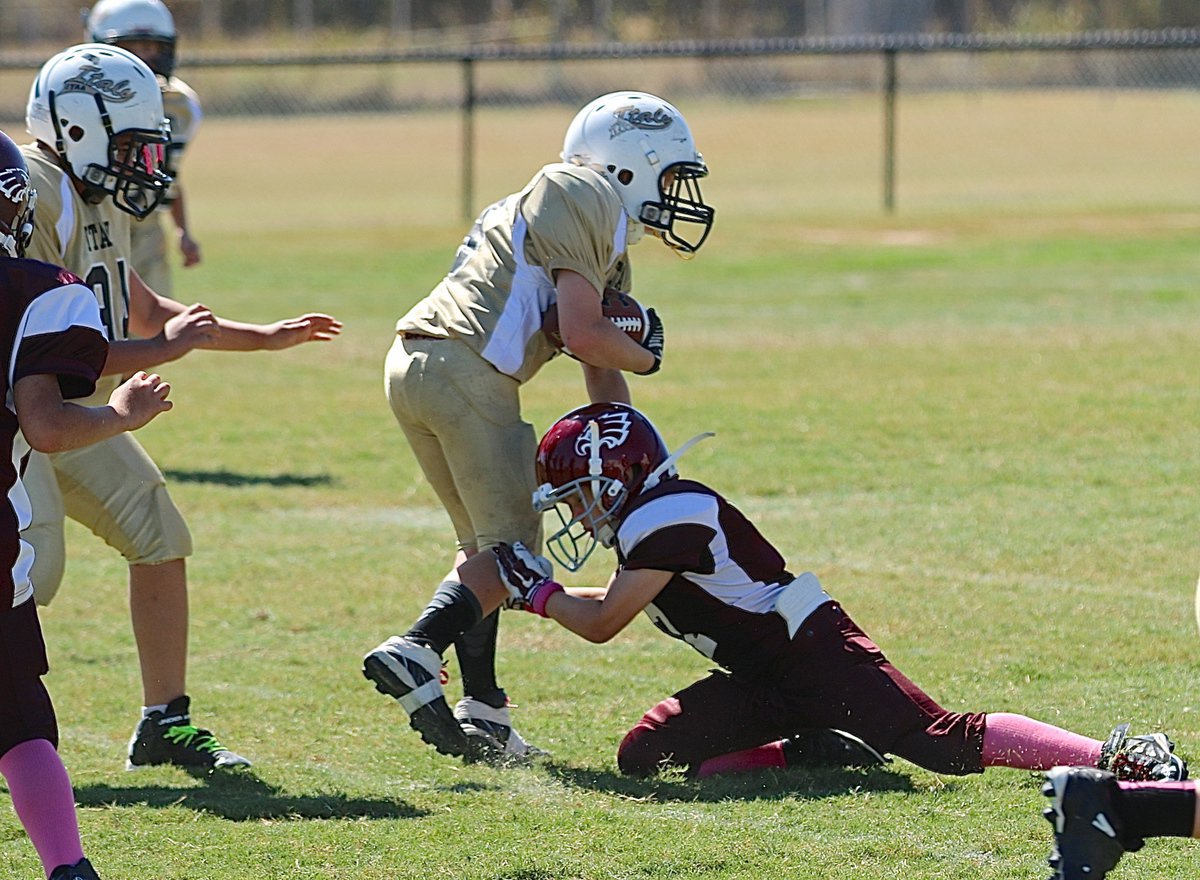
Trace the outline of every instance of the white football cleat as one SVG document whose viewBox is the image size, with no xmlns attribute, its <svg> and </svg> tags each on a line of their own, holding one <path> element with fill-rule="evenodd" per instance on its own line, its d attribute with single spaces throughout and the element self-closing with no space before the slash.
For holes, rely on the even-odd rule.
<svg viewBox="0 0 1200 880">
<path fill-rule="evenodd" d="M 377 690 L 398 700 L 410 719 L 410 726 L 420 734 L 422 739 L 441 753 L 454 756 L 470 755 L 475 747 L 450 711 L 441 684 L 441 657 L 429 647 L 405 637 L 393 636 L 364 656 L 363 675 L 374 683 Z"/>
<path fill-rule="evenodd" d="M 473 750 L 478 759 L 491 763 L 506 764 L 525 763 L 534 758 L 549 755 L 546 751 L 526 742 L 513 726 L 508 706 L 496 708 L 472 697 L 467 697 L 456 703 L 453 713 L 463 732 L 478 747 Z"/>
</svg>

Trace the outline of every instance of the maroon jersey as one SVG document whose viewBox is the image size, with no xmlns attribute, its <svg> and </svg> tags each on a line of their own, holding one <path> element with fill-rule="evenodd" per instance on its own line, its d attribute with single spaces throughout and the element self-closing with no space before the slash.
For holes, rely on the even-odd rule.
<svg viewBox="0 0 1200 880">
<path fill-rule="evenodd" d="M 78 277 L 63 269 L 39 261 L 24 259 L 1 259 L 0 264 L 0 357 L 7 367 L 1 380 L 5 406 L 0 415 L 0 487 L 5 497 L 0 506 L 0 611 L 22 604 L 33 594 L 28 575 L 33 555 L 32 547 L 19 536 L 30 520 L 29 500 L 19 476 L 29 448 L 19 430 L 11 389 L 19 379 L 32 375 L 56 374 L 65 399 L 91 395 L 107 357 L 108 345 L 94 294 Z"/>
<path fill-rule="evenodd" d="M 657 627 L 667 634 L 682 640 L 729 671 L 753 677 L 769 673 L 786 652 L 793 633 L 779 606 L 796 578 L 788 571 L 783 556 L 738 509 L 711 488 L 692 480 L 672 479 L 634 499 L 618 527 L 616 546 L 619 564 L 628 570 L 647 569 L 674 572 L 673 577 L 645 610 Z M 812 575 L 805 576 L 814 586 L 813 596 L 820 601 L 828 600 Z"/>
</svg>

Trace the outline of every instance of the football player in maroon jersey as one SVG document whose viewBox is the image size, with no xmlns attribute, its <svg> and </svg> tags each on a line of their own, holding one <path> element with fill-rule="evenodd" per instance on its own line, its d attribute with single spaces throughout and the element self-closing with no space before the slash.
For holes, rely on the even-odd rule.
<svg viewBox="0 0 1200 880">
<path fill-rule="evenodd" d="M 1103 742 L 1013 713 L 953 712 L 943 708 L 895 668 L 809 571 L 795 576 L 780 553 L 737 508 L 709 486 L 677 476 L 674 463 L 690 443 L 671 455 L 659 433 L 640 411 L 620 403 L 587 405 L 564 416 L 544 435 L 537 450 L 535 509 L 558 512 L 561 526 L 546 539 L 551 555 L 569 570 L 577 570 L 598 543 L 616 550 L 618 567 L 601 597 L 571 595 L 552 579 L 549 561 L 517 545 L 498 548 L 494 553 L 508 596 L 494 592 L 480 573 L 470 578 L 484 607 L 508 599 L 594 642 L 607 642 L 643 610 L 662 632 L 687 643 L 722 668 L 652 707 L 624 738 L 617 755 L 622 772 L 638 775 L 675 765 L 698 777 L 789 763 L 787 738 L 797 730 L 835 727 L 861 739 L 880 753 L 896 755 L 934 772 L 967 775 L 995 765 L 1042 771 L 1061 764 L 1100 767 L 1128 780 L 1179 780 L 1187 769 L 1164 734 L 1128 736 L 1122 724 Z"/>
<path fill-rule="evenodd" d="M 20 476 L 31 449 L 47 453 L 71 449 L 137 429 L 173 406 L 167 399 L 171 387 L 155 375 L 138 372 L 112 392 L 106 405 L 87 407 L 65 401 L 91 395 L 107 358 L 108 345 L 94 293 L 76 276 L 55 266 L 23 257 L 32 234 L 36 195 L 23 154 L 8 136 L 0 132 L 0 360 L 9 366 L 0 383 L 0 395 L 9 401 L 0 415 L 0 498 L 0 551 L 5 563 L 0 569 L 0 768 L 19 816 L 50 880 L 96 880 L 97 875 L 82 851 L 71 782 L 57 752 L 58 730 L 54 710 L 41 678 L 49 670 L 30 579 L 34 548 L 22 536 L 32 511 Z"/>
</svg>

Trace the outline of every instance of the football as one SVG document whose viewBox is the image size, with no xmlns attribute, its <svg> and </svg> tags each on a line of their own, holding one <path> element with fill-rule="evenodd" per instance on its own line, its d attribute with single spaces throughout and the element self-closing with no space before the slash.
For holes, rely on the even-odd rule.
<svg viewBox="0 0 1200 880">
<path fill-rule="evenodd" d="M 636 342 L 640 344 L 644 341 L 649 329 L 649 321 L 645 309 L 631 294 L 608 288 L 603 292 L 601 305 L 604 316 Z M 557 303 L 552 303 L 544 314 L 543 319 L 542 331 L 555 347 L 566 352 L 571 353 L 565 348 L 559 329 Z"/>
</svg>

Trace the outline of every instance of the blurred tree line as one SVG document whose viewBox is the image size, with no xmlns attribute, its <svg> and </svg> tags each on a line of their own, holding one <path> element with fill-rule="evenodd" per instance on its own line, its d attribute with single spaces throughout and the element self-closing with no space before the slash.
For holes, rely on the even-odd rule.
<svg viewBox="0 0 1200 880">
<path fill-rule="evenodd" d="M 1084 30 L 1190 27 L 1200 26 L 1199 0 L 167 0 L 187 41 L 214 49 L 223 41 L 258 40 L 293 45 L 373 35 L 394 43 L 529 42 L 847 36 L 869 33 L 926 32 L 1060 32 Z M 0 46 L 12 48 L 40 41 L 73 42 L 82 35 L 79 0 L 0 0 Z"/>
</svg>

